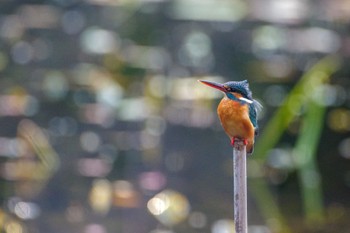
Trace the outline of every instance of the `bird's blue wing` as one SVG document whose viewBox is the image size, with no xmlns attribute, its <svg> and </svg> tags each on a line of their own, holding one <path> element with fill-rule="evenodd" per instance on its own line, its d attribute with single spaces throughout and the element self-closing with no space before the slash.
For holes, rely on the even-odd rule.
<svg viewBox="0 0 350 233">
<path fill-rule="evenodd" d="M 255 129 L 255 134 L 258 135 L 259 130 L 258 126 L 257 117 L 257 113 L 262 110 L 262 106 L 257 100 L 253 100 L 253 103 L 249 105 L 249 116 L 250 120 L 253 125 Z"/>
</svg>

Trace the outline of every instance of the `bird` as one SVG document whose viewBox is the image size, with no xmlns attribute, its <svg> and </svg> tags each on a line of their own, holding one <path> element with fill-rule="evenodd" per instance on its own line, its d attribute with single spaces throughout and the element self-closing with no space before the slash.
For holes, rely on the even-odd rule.
<svg viewBox="0 0 350 233">
<path fill-rule="evenodd" d="M 237 141 L 242 141 L 246 148 L 247 154 L 253 154 L 255 138 L 259 132 L 257 117 L 262 108 L 262 106 L 257 100 L 253 99 L 251 90 L 249 88 L 249 84 L 247 80 L 239 81 L 231 81 L 223 83 L 214 82 L 212 81 L 198 80 L 199 82 L 219 90 L 224 93 L 224 97 L 220 102 L 217 109 L 217 113 L 223 128 L 229 138 L 233 147 Z"/>
</svg>

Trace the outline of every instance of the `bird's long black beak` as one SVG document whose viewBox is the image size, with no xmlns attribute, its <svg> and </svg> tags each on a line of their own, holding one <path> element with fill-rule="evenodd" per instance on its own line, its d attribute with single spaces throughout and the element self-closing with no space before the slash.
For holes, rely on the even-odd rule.
<svg viewBox="0 0 350 233">
<path fill-rule="evenodd" d="M 204 84 L 217 89 L 223 92 L 227 92 L 227 91 L 223 84 L 215 82 L 202 80 L 197 80 L 200 82 Z"/>
</svg>

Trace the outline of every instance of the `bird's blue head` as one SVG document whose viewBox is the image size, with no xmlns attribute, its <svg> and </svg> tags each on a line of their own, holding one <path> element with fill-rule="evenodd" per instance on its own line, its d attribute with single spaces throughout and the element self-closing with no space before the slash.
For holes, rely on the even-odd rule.
<svg viewBox="0 0 350 233">
<path fill-rule="evenodd" d="M 242 80 L 244 81 L 230 81 L 223 84 L 224 88 L 229 92 L 239 93 L 240 94 L 244 97 L 250 99 L 252 99 L 252 93 L 249 88 L 249 84 L 247 80 Z"/>
<path fill-rule="evenodd" d="M 249 84 L 247 80 L 239 81 L 230 81 L 222 84 L 220 83 L 208 81 L 200 80 L 199 81 L 209 86 L 217 89 L 223 92 L 230 98 L 230 95 L 232 95 L 232 93 L 238 93 L 242 95 L 245 98 L 252 100 L 252 93 L 249 88 Z"/>
</svg>

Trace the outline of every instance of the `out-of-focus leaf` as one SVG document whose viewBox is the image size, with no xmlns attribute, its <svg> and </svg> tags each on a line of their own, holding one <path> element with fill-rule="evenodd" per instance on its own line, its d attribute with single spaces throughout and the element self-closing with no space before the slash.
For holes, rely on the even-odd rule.
<svg viewBox="0 0 350 233">
<path fill-rule="evenodd" d="M 322 131 L 326 106 L 318 104 L 316 101 L 311 101 L 308 105 L 306 113 L 303 119 L 303 124 L 294 151 L 295 160 L 296 160 L 302 195 L 303 205 L 306 221 L 310 226 L 314 225 L 318 225 L 324 221 L 324 212 L 322 196 L 321 181 L 319 172 L 317 167 L 316 154 L 320 136 Z"/>
<path fill-rule="evenodd" d="M 282 135 L 289 125 L 300 113 L 302 107 L 310 103 L 315 90 L 325 83 L 329 81 L 332 74 L 338 69 L 339 61 L 337 57 L 330 56 L 323 59 L 317 63 L 307 72 L 303 76 L 293 89 L 285 100 L 284 103 L 277 111 L 268 123 L 259 137 L 255 149 L 254 155 L 251 160 L 248 160 L 250 164 L 249 166 L 254 168 L 250 175 L 250 187 L 258 205 L 262 211 L 267 223 L 274 232 L 292 232 L 282 215 L 276 202 L 273 197 L 263 176 L 263 165 L 268 153 L 278 142 Z M 315 153 L 322 124 L 324 107 L 317 106 L 312 103 L 307 110 L 312 112 L 306 113 L 303 131 L 304 133 L 298 141 L 305 140 L 297 144 L 297 151 L 300 155 L 307 153 L 312 157 Z M 308 218 L 313 218 L 316 213 L 316 218 L 321 219 L 322 207 L 320 190 L 318 186 L 313 192 L 317 190 L 319 198 L 314 199 L 312 203 L 305 204 L 305 209 Z M 307 172 L 312 171 L 318 174 L 314 163 L 311 158 L 307 167 Z M 309 201 L 310 189 L 304 189 L 304 203 Z M 305 176 L 305 170 L 301 170 L 300 176 L 302 181 Z M 312 125 L 306 126 L 310 121 L 314 121 Z M 273 219 L 273 224 L 268 223 Z M 306 146 L 307 150 L 303 150 Z M 322 114 L 319 116 L 316 114 Z"/>
<path fill-rule="evenodd" d="M 339 65 L 339 61 L 337 57 L 326 57 L 313 66 L 308 72 L 306 72 L 290 93 L 284 102 L 284 103 L 277 111 L 265 127 L 258 139 L 256 145 L 253 159 L 265 159 L 268 151 L 274 147 L 279 140 L 283 133 L 296 116 L 298 115 L 302 107 L 312 96 L 315 90 L 325 83 L 329 81 L 331 74 L 335 72 Z"/>
</svg>

